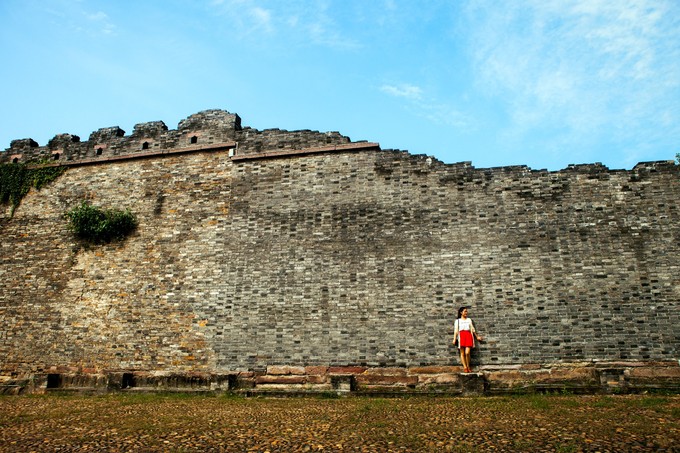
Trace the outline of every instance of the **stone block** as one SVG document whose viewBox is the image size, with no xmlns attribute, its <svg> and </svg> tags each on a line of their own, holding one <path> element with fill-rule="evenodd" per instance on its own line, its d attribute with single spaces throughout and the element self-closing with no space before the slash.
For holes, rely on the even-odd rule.
<svg viewBox="0 0 680 453">
<path fill-rule="evenodd" d="M 307 383 L 307 376 L 283 375 L 265 375 L 263 376 L 256 376 L 255 381 L 256 385 L 265 384 L 284 384 L 289 385 L 294 384 L 299 385 Z"/>
<path fill-rule="evenodd" d="M 535 370 L 539 370 L 543 368 L 543 366 L 539 364 L 533 363 L 531 364 L 523 364 L 519 366 L 519 369 L 524 370 L 530 371 Z"/>
<path fill-rule="evenodd" d="M 462 366 L 421 366 L 419 367 L 412 367 L 408 368 L 408 374 L 414 374 L 418 375 L 425 374 L 434 374 L 453 373 L 457 373 L 462 371 Z"/>
<path fill-rule="evenodd" d="M 465 373 L 460 375 L 459 374 L 459 379 L 461 390 L 464 395 L 483 395 L 486 390 L 486 384 L 485 379 L 483 375 L 478 373 Z"/>
<path fill-rule="evenodd" d="M 230 383 L 230 390 L 238 390 L 251 389 L 256 386 L 256 377 L 248 377 L 239 375 L 236 380 Z"/>
<path fill-rule="evenodd" d="M 307 374 L 305 367 L 299 366 L 267 366 L 267 374 L 272 375 L 303 375 Z"/>
<path fill-rule="evenodd" d="M 363 374 L 368 369 L 367 367 L 347 366 L 329 366 L 328 369 L 327 374 L 332 375 L 349 374 L 354 375 Z"/>
<path fill-rule="evenodd" d="M 355 376 L 356 381 L 359 386 L 369 385 L 370 386 L 414 386 L 418 384 L 418 376 L 394 375 L 387 375 L 375 374 L 371 375 L 363 374 L 361 375 Z"/>
<path fill-rule="evenodd" d="M 418 375 L 418 386 L 439 385 L 460 385 L 460 373 L 443 373 L 441 374 L 424 374 Z"/>
<path fill-rule="evenodd" d="M 509 388 L 524 385 L 530 382 L 526 374 L 518 370 L 511 370 L 507 371 L 498 371 L 486 373 L 487 379 L 492 387 Z"/>
<path fill-rule="evenodd" d="M 325 375 L 307 375 L 306 378 L 306 382 L 310 384 L 325 384 L 329 382 L 329 377 Z"/>
<path fill-rule="evenodd" d="M 324 366 L 308 366 L 304 368 L 306 369 L 304 374 L 309 375 L 326 375 L 328 371 L 328 367 Z"/>
<path fill-rule="evenodd" d="M 408 372 L 408 368 L 386 367 L 377 367 L 373 368 L 369 368 L 362 374 L 368 376 L 406 376 Z"/>
<path fill-rule="evenodd" d="M 544 383 L 563 383 L 586 384 L 592 384 L 598 381 L 597 373 L 595 369 L 591 367 L 579 367 L 575 368 L 552 369 L 547 373 L 540 373 L 531 376 L 535 382 Z"/>
<path fill-rule="evenodd" d="M 659 367 L 641 367 L 631 368 L 628 372 L 629 378 L 634 379 L 678 379 L 680 383 L 680 366 Z"/>
</svg>

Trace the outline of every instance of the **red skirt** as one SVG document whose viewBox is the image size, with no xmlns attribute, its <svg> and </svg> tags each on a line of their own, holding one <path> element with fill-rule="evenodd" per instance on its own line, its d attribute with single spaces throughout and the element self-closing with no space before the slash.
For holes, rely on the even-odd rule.
<svg viewBox="0 0 680 453">
<path fill-rule="evenodd" d="M 459 347 L 474 347 L 473 337 L 470 330 L 463 330 L 459 332 Z"/>
</svg>

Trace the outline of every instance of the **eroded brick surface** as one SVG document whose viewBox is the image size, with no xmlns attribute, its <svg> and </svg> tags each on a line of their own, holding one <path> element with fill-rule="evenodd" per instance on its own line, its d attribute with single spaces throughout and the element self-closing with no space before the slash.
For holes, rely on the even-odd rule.
<svg viewBox="0 0 680 453">
<path fill-rule="evenodd" d="M 158 122 L 140 124 L 129 137 L 112 127 L 96 132 L 86 143 L 61 134 L 46 148 L 27 139 L 13 143 L 9 154 L 24 156 L 61 150 L 71 160 L 95 158 L 99 144 L 105 157 L 140 151 L 145 140 L 153 152 L 195 146 L 188 152 L 72 167 L 56 181 L 39 192 L 31 191 L 11 218 L 9 206 L 2 210 L 0 252 L 0 375 L 12 376 L 68 372 L 151 371 L 221 373 L 253 372 L 270 376 L 348 375 L 393 377 L 406 386 L 418 383 L 418 375 L 432 374 L 442 382 L 458 371 L 459 353 L 451 343 L 456 308 L 468 304 L 478 330 L 486 337 L 473 352 L 473 365 L 488 369 L 489 378 L 523 381 L 555 363 L 676 363 L 680 351 L 679 170 L 673 163 L 640 164 L 630 171 L 614 171 L 598 165 L 574 166 L 558 172 L 534 171 L 522 166 L 478 170 L 466 163 L 448 165 L 426 156 L 360 146 L 308 154 L 293 151 L 350 142 L 338 133 L 244 129 L 235 115 L 212 110 L 186 121 L 174 132 Z M 63 214 L 84 200 L 106 208 L 130 209 L 139 217 L 139 229 L 123 242 L 100 246 L 83 246 L 68 232 Z M 232 153 L 261 153 L 277 150 L 277 157 L 232 160 Z M 224 141 L 237 145 L 200 150 L 201 144 L 216 146 Z M 544 375 L 570 380 L 556 371 Z M 677 375 L 659 371 L 665 380 Z M 641 369 L 632 376 L 647 378 Z"/>
</svg>

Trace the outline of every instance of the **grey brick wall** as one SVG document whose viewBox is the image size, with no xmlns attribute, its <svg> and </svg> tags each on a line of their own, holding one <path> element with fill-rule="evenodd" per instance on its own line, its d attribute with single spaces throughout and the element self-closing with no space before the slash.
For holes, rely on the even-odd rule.
<svg viewBox="0 0 680 453">
<path fill-rule="evenodd" d="M 680 172 L 672 163 L 641 164 L 631 171 L 611 171 L 599 165 L 574 166 L 559 172 L 533 171 L 521 166 L 478 170 L 465 163 L 450 165 L 402 151 L 351 150 L 233 161 L 226 151 L 168 155 L 70 168 L 56 182 L 38 192 L 32 191 L 10 219 L 7 207 L 0 218 L 0 370 L 3 375 L 43 372 L 50 367 L 184 371 L 256 370 L 275 365 L 307 366 L 320 365 L 415 366 L 459 363 L 451 341 L 456 307 L 467 304 L 479 331 L 486 337 L 474 353 L 474 363 L 492 365 L 620 360 L 669 361 L 680 357 L 680 295 L 679 226 Z M 103 246 L 82 246 L 68 232 L 62 214 L 85 198 L 102 207 L 129 208 L 140 218 L 139 230 L 126 241 Z M 244 140 L 239 126 L 221 132 L 220 140 L 235 140 L 243 153 L 348 143 L 340 134 L 251 131 Z M 180 131 L 183 137 L 209 129 L 199 120 Z M 158 136 L 177 134 L 154 122 L 147 128 Z M 259 138 L 279 136 L 284 145 L 280 147 Z M 114 134 L 109 140 L 131 140 Z"/>
</svg>

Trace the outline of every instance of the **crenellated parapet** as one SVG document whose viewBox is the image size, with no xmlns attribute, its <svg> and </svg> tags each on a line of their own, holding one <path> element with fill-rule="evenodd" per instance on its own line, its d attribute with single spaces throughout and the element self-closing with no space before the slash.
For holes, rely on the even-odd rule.
<svg viewBox="0 0 680 453">
<path fill-rule="evenodd" d="M 162 121 L 154 121 L 136 124 L 129 135 L 118 126 L 101 128 L 91 133 L 86 141 L 81 141 L 79 136 L 66 133 L 56 135 L 43 147 L 31 138 L 13 140 L 5 152 L 0 152 L 0 163 L 12 163 L 74 165 L 102 163 L 123 159 L 152 157 L 157 155 L 229 150 L 229 156 L 239 159 L 248 159 L 304 153 L 324 152 L 341 150 L 380 149 L 378 143 L 356 142 L 336 131 L 322 132 L 307 129 L 291 131 L 276 128 L 260 130 L 248 126 L 242 127 L 240 115 L 219 109 L 210 109 L 193 114 L 179 122 L 177 129 L 171 129 Z M 396 162 L 412 167 L 419 167 L 416 171 L 426 173 L 440 167 L 439 176 L 443 182 L 456 181 L 461 184 L 475 180 L 481 185 L 497 176 L 513 175 L 519 181 L 526 179 L 531 187 L 526 190 L 527 195 L 537 188 L 538 175 L 550 175 L 555 187 L 561 186 L 559 180 L 576 174 L 583 178 L 605 180 L 619 172 L 628 172 L 632 180 L 644 178 L 654 172 L 675 171 L 675 161 L 665 161 L 640 163 L 631 170 L 611 170 L 601 163 L 570 165 L 560 171 L 534 170 L 526 166 L 506 166 L 480 169 L 473 166 L 471 162 L 446 164 L 426 155 L 413 155 L 403 150 L 383 150 L 393 156 L 379 164 L 375 167 L 378 172 L 391 173 Z"/>
<path fill-rule="evenodd" d="M 321 132 L 308 130 L 290 131 L 275 129 L 259 130 L 248 127 L 242 129 L 240 116 L 224 110 L 206 110 L 190 116 L 179 122 L 177 129 L 170 130 L 162 120 L 136 124 L 130 136 L 118 126 L 101 128 L 91 133 L 87 141 L 81 141 L 78 136 L 70 134 L 60 134 L 51 139 L 46 146 L 41 146 L 31 138 L 12 141 L 5 153 L 0 153 L 0 162 L 29 163 L 55 163 L 64 164 L 91 163 L 99 160 L 106 161 L 115 158 L 168 154 L 190 150 L 223 149 L 228 147 L 241 154 L 256 154 L 270 150 L 296 150 L 351 143 L 350 139 L 336 132 Z"/>
</svg>

